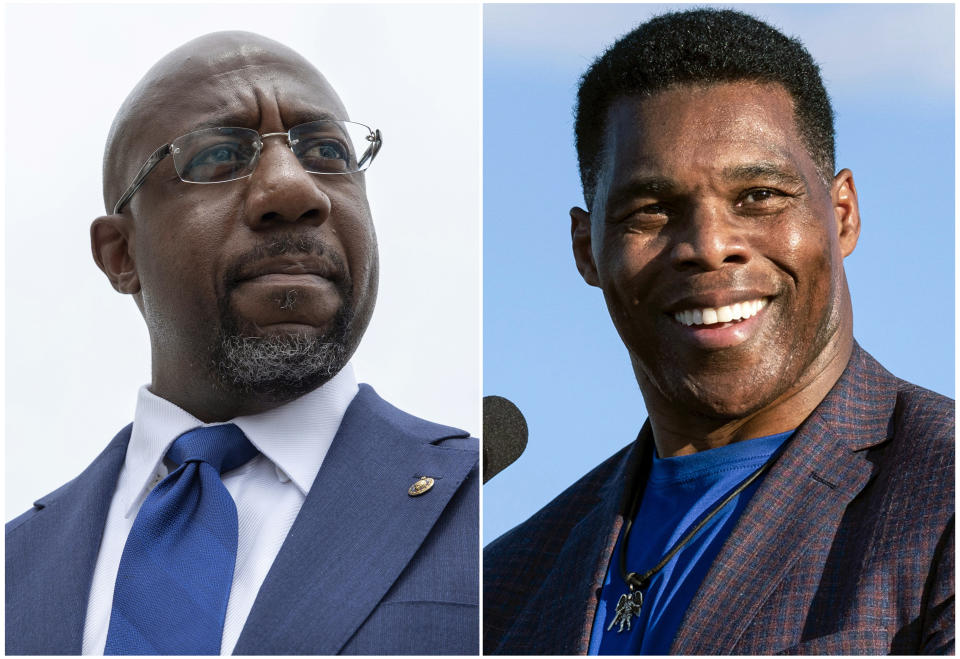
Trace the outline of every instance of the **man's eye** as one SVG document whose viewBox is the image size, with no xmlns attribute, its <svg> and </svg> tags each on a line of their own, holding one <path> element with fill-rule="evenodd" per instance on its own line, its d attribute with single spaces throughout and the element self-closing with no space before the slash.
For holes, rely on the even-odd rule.
<svg viewBox="0 0 960 659">
<path fill-rule="evenodd" d="M 229 143 L 220 143 L 205 148 L 190 157 L 181 174 L 184 179 L 193 181 L 206 182 L 221 180 L 229 180 L 247 167 L 250 162 L 252 155 L 239 144 Z"/>
<path fill-rule="evenodd" d="M 296 151 L 301 163 L 310 171 L 333 171 L 345 169 L 352 159 L 351 151 L 342 141 L 326 138 L 328 139 L 315 139 L 298 143 Z"/>
<path fill-rule="evenodd" d="M 652 216 L 667 215 L 671 212 L 669 208 L 666 204 L 658 203 L 649 203 L 641 206 L 633 213 L 645 216 Z"/>
<path fill-rule="evenodd" d="M 666 204 L 650 203 L 638 207 L 633 210 L 621 214 L 615 221 L 616 224 L 626 230 L 633 230 L 648 231 L 658 229 L 666 224 L 669 219 L 670 209 Z"/>
<path fill-rule="evenodd" d="M 221 164 L 234 162 L 237 158 L 241 157 L 236 147 L 232 145 L 217 145 L 206 149 L 191 159 L 190 166 L 221 165 Z"/>
<path fill-rule="evenodd" d="M 782 195 L 775 191 L 770 189 L 754 189 L 748 191 L 739 198 L 737 205 L 742 206 L 746 204 L 757 204 L 765 202 Z"/>
</svg>

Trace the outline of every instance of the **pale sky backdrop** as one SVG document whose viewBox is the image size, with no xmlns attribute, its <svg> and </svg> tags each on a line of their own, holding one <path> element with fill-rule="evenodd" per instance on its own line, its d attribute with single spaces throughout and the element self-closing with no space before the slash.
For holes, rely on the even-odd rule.
<svg viewBox="0 0 960 659">
<path fill-rule="evenodd" d="M 578 78 L 597 55 L 636 25 L 677 5 L 496 5 L 484 9 L 484 392 L 514 399 L 526 417 L 530 430 L 529 446 L 519 460 L 484 486 L 484 544 L 525 519 L 586 472 L 633 440 L 647 415 L 625 351 L 609 319 L 600 290 L 586 286 L 575 269 L 570 247 L 568 209 L 583 204 L 573 147 L 572 112 Z M 801 38 L 819 63 L 837 115 L 837 165 L 853 169 L 861 207 L 862 230 L 857 250 L 845 262 L 854 304 L 854 332 L 861 345 L 898 376 L 953 397 L 954 391 L 954 9 L 953 5 L 777 5 L 733 5 Z"/>
<path fill-rule="evenodd" d="M 126 94 L 156 60 L 185 41 L 209 32 L 234 28 L 258 32 L 296 49 L 324 73 L 346 104 L 352 119 L 382 129 L 384 145 L 366 178 L 381 254 L 380 291 L 372 323 L 353 363 L 359 380 L 371 383 L 385 399 L 418 416 L 480 433 L 480 229 L 481 9 L 478 5 L 192 5 L 100 5 L 7 5 L 6 10 L 5 292 L 6 296 L 6 519 L 28 509 L 33 501 L 77 475 L 133 417 L 137 389 L 150 378 L 148 335 L 133 300 L 115 292 L 89 256 L 89 224 L 102 212 L 101 157 L 109 125 Z"/>
</svg>

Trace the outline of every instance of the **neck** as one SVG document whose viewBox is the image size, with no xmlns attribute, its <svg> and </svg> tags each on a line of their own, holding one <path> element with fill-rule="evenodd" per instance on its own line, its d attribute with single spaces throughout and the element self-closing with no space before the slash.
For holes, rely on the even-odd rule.
<svg viewBox="0 0 960 659">
<path fill-rule="evenodd" d="M 706 414 L 698 414 L 665 399 L 651 382 L 643 377 L 639 381 L 649 416 L 659 457 L 671 457 L 690 454 L 723 446 L 739 441 L 771 435 L 792 430 L 799 426 L 823 400 L 841 376 L 851 356 L 853 347 L 852 333 L 845 333 L 837 341 L 829 343 L 801 379 L 770 403 L 735 418 L 720 418 Z"/>
<path fill-rule="evenodd" d="M 176 405 L 204 423 L 214 423 L 227 421 L 237 417 L 258 414 L 277 407 L 297 397 L 296 392 L 284 397 L 268 396 L 229 387 L 217 381 L 211 374 L 186 371 L 191 365 L 189 361 L 177 362 L 173 369 L 167 364 L 154 362 L 152 380 L 149 388 L 152 393 Z"/>
<path fill-rule="evenodd" d="M 228 421 L 237 417 L 261 413 L 279 406 L 288 401 L 273 401 L 258 400 L 250 396 L 238 394 L 229 395 L 225 392 L 188 390 L 166 386 L 164 382 L 154 379 L 150 386 L 150 392 L 176 405 L 204 423 L 215 423 Z"/>
</svg>

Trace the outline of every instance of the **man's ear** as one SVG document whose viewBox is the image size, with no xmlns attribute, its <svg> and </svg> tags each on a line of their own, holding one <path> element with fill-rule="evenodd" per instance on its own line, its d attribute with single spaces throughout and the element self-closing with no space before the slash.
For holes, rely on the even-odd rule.
<svg viewBox="0 0 960 659">
<path fill-rule="evenodd" d="M 843 169 L 834 178 L 830 192 L 836 220 L 839 240 L 842 256 L 846 257 L 853 252 L 858 240 L 860 231 L 860 218 L 857 194 L 852 173 L 849 169 Z"/>
<path fill-rule="evenodd" d="M 590 212 L 578 207 L 574 207 L 570 209 L 572 246 L 577 267 L 582 277 L 588 284 L 599 287 L 599 280 L 592 250 Z"/>
<path fill-rule="evenodd" d="M 107 276 L 116 291 L 126 294 L 136 294 L 140 292 L 140 284 L 135 264 L 133 219 L 119 214 L 100 216 L 91 223 L 90 233 L 92 254 L 97 265 Z"/>
</svg>

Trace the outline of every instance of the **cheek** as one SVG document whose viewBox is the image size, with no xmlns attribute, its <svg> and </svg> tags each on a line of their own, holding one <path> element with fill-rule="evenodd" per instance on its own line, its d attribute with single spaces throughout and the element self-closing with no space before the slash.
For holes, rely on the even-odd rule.
<svg viewBox="0 0 960 659">
<path fill-rule="evenodd" d="M 655 245 L 651 240 L 634 234 L 618 235 L 604 244 L 598 256 L 598 275 L 611 318 L 622 334 L 635 332 L 638 321 L 650 316 L 650 311 L 645 303 L 654 277 L 652 264 Z"/>
<path fill-rule="evenodd" d="M 804 232 L 799 229 L 795 228 L 789 232 L 784 243 L 784 247 L 789 254 L 799 254 L 802 252 L 803 238 Z"/>
<path fill-rule="evenodd" d="M 376 236 L 368 205 L 356 194 L 344 195 L 337 198 L 331 195 L 332 211 L 328 230 L 328 239 L 334 241 L 331 246 L 346 257 L 348 267 L 356 288 L 362 288 L 371 277 L 376 275 L 378 257 Z"/>
<path fill-rule="evenodd" d="M 802 321 L 793 324 L 794 349 L 800 353 L 803 345 L 819 346 L 837 325 L 842 287 L 842 263 L 836 238 L 827 229 L 824 223 L 813 222 L 799 223 L 788 231 L 781 233 L 782 247 L 780 252 L 782 264 L 795 282 L 796 294 L 792 302 L 793 309 L 791 314 Z"/>
<path fill-rule="evenodd" d="M 842 267 L 842 258 L 840 254 L 837 237 L 819 222 L 810 222 L 807 226 L 801 227 L 791 232 L 787 239 L 787 243 L 798 264 L 797 268 L 801 277 L 805 277 L 811 280 L 822 282 L 831 280 L 833 274 Z"/>
<path fill-rule="evenodd" d="M 623 231 L 616 233 L 610 232 L 607 239 L 603 244 L 600 256 L 600 272 L 601 280 L 605 278 L 631 296 L 631 300 L 636 296 L 644 296 L 648 287 L 656 278 L 656 271 L 663 266 L 661 257 L 667 245 L 667 239 L 663 233 L 654 234 L 629 231 Z"/>
<path fill-rule="evenodd" d="M 218 285 L 216 260 L 223 251 L 228 238 L 218 227 L 219 223 L 199 220 L 186 224 L 168 216 L 165 223 L 158 223 L 146 232 L 138 232 L 137 265 L 143 291 L 145 305 L 151 306 L 156 310 L 157 305 L 163 305 L 165 315 L 182 308 L 187 313 L 195 313 L 212 304 L 211 298 Z"/>
</svg>

